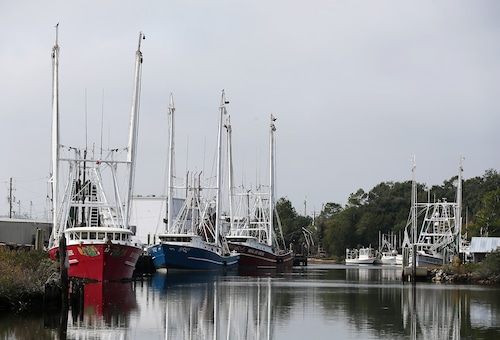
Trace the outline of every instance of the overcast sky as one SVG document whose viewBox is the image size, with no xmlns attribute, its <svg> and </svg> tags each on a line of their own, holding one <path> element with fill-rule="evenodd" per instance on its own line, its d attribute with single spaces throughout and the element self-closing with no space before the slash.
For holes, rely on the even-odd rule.
<svg viewBox="0 0 500 340">
<path fill-rule="evenodd" d="M 176 138 L 177 172 L 206 170 L 212 162 L 221 89 L 225 89 L 232 124 L 234 164 L 237 181 L 249 186 L 267 180 L 269 114 L 276 116 L 277 196 L 288 198 L 300 214 L 318 212 L 325 202 L 345 204 L 350 194 L 361 188 L 367 192 L 380 182 L 411 180 L 412 154 L 417 157 L 417 181 L 430 185 L 439 184 L 457 174 L 460 156 L 464 156 L 464 179 L 480 176 L 488 169 L 500 170 L 500 1 L 395 1 L 233 1 L 100 1 L 81 1 L 3 1 L 0 7 L 0 29 L 2 33 L 0 53 L 1 166 L 0 175 L 2 197 L 8 197 L 10 177 L 14 182 L 14 194 L 23 211 L 38 215 L 44 211 L 51 160 L 51 50 L 55 40 L 55 25 L 59 22 L 61 144 L 81 146 L 86 142 L 113 147 L 126 147 L 132 90 L 135 52 L 140 30 L 147 36 L 142 44 L 143 64 L 138 160 L 135 194 L 164 194 L 167 151 L 167 110 L 169 93 L 173 93 L 176 107 Z M 7 200 L 2 198 L 0 216 L 8 212 Z M 86 112 L 88 129 L 85 133 Z M 105 136 L 101 143 L 101 129 Z"/>
</svg>

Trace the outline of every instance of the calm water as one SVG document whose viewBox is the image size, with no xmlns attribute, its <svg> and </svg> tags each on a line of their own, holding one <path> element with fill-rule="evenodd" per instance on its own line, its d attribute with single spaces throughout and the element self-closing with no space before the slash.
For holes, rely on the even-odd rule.
<svg viewBox="0 0 500 340">
<path fill-rule="evenodd" d="M 68 314 L 67 339 L 306 339 L 310 340 L 327 339 L 500 339 L 500 287 L 469 285 L 442 285 L 430 283 L 418 283 L 415 288 L 410 284 L 400 282 L 400 268 L 375 266 L 359 267 L 336 265 L 310 265 L 282 273 L 257 272 L 218 274 L 210 273 L 186 274 L 156 274 L 152 279 L 123 284 L 88 284 L 81 299 L 74 301 Z M 58 315 L 37 315 L 24 316 L 0 315 L 0 339 L 62 339 Z"/>
</svg>

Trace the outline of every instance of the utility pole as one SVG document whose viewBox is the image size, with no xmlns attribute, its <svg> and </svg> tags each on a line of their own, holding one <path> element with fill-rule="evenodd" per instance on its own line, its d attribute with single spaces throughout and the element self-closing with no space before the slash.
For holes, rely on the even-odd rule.
<svg viewBox="0 0 500 340">
<path fill-rule="evenodd" d="M 9 218 L 12 218 L 12 190 L 13 192 L 12 185 L 12 176 L 10 179 L 9 197 Z"/>
</svg>

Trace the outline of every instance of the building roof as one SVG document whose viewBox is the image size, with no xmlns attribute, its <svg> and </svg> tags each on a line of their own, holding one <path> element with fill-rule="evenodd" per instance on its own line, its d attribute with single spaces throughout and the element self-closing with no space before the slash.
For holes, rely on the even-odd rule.
<svg viewBox="0 0 500 340">
<path fill-rule="evenodd" d="M 500 247 L 500 237 L 472 237 L 470 247 L 470 252 L 473 253 L 488 253 L 493 251 Z"/>
</svg>

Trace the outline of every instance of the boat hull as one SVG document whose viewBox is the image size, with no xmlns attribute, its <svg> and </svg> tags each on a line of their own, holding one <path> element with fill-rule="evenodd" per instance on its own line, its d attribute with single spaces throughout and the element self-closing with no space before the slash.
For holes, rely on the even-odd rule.
<svg viewBox="0 0 500 340">
<path fill-rule="evenodd" d="M 239 261 L 239 254 L 232 254 L 225 256 L 219 254 L 215 251 L 187 245 L 181 245 L 175 244 L 163 243 L 152 246 L 148 250 L 149 254 L 151 255 L 156 269 L 160 269 L 164 268 L 169 269 L 194 270 L 217 270 L 233 268 L 237 268 Z"/>
<path fill-rule="evenodd" d="M 390 258 L 384 258 L 380 259 L 380 264 L 385 265 L 396 265 L 396 258 L 394 257 Z"/>
<path fill-rule="evenodd" d="M 76 278 L 99 281 L 114 281 L 127 280 L 132 278 L 135 266 L 142 250 L 140 248 L 122 244 L 71 244 L 67 245 L 68 263 L 69 261 L 68 276 Z M 49 251 L 50 257 L 54 260 L 58 260 L 59 256 L 59 246 Z"/>
<path fill-rule="evenodd" d="M 402 254 L 398 254 L 397 256 L 396 254 L 396 263 L 394 264 L 398 265 L 402 265 L 403 263 L 403 256 Z"/>
<path fill-rule="evenodd" d="M 374 264 L 375 260 L 375 258 L 370 258 L 368 259 L 346 259 L 345 262 L 346 265 L 357 265 L 364 264 L 368 265 L 370 264 Z"/>
<path fill-rule="evenodd" d="M 239 261 L 240 267 L 246 267 L 270 269 L 281 267 L 293 267 L 293 251 L 288 251 L 276 254 L 246 245 L 238 243 L 228 242 L 229 249 L 240 254 L 240 259 Z"/>
<path fill-rule="evenodd" d="M 436 256 L 429 255 L 427 254 L 417 253 L 416 256 L 416 266 L 419 267 L 424 267 L 432 269 L 433 268 L 438 268 L 443 266 L 443 258 Z"/>
</svg>

